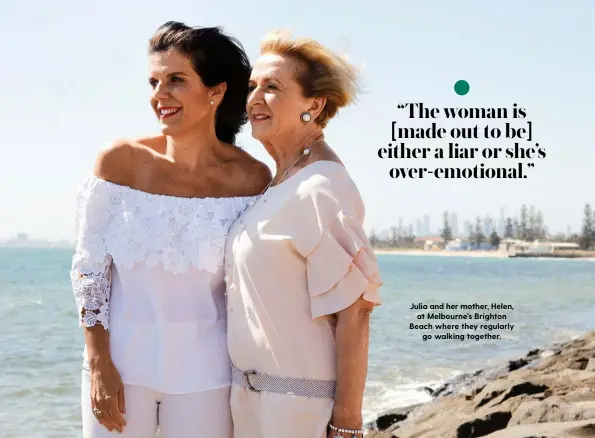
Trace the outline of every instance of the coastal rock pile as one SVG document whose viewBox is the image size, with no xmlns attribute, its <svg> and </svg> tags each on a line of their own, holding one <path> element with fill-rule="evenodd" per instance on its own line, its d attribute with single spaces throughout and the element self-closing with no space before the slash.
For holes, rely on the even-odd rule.
<svg viewBox="0 0 595 438">
<path fill-rule="evenodd" d="M 401 408 L 384 413 L 372 424 L 366 438 L 528 438 L 595 437 L 595 330 L 578 339 L 562 344 L 558 344 L 547 350 L 532 350 L 525 356 L 495 369 L 483 370 L 461 376 L 435 390 L 424 388 L 435 398 L 428 403 Z"/>
</svg>

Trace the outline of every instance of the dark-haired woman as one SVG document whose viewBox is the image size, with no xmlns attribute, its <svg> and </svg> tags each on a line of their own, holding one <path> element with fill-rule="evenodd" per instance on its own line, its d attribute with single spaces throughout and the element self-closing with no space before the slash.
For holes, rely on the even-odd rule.
<svg viewBox="0 0 595 438">
<path fill-rule="evenodd" d="M 245 107 L 251 65 L 240 44 L 217 28 L 190 28 L 181 23 L 167 22 L 156 31 L 149 43 L 151 103 L 163 135 L 116 141 L 98 154 L 93 173 L 87 178 L 78 195 L 78 240 L 71 271 L 73 290 L 85 338 L 82 387 L 83 438 L 111 437 L 154 438 L 158 425 L 164 438 L 214 437 L 224 438 L 233 436 L 229 402 L 231 379 L 226 337 L 226 317 L 223 257 L 228 228 L 270 181 L 270 169 L 234 145 L 236 135 L 247 120 Z"/>
</svg>

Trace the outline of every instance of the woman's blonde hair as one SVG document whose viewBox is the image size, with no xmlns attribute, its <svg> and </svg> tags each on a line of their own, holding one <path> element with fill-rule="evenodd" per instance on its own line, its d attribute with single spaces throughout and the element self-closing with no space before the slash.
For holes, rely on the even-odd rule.
<svg viewBox="0 0 595 438">
<path fill-rule="evenodd" d="M 328 124 L 329 120 L 335 116 L 340 108 L 347 106 L 356 100 L 359 89 L 357 82 L 357 71 L 347 60 L 339 56 L 315 40 L 306 38 L 292 39 L 287 31 L 277 31 L 267 35 L 262 41 L 260 47 L 261 55 L 271 53 L 291 57 L 303 65 L 302 69 L 296 73 L 296 80 L 301 86 L 304 96 L 308 98 L 326 98 L 326 104 L 316 121 L 323 128 Z"/>
</svg>

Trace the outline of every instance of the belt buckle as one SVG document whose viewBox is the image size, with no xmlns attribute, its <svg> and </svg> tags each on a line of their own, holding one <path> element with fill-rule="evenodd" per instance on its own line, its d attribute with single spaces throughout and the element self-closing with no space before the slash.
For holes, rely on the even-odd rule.
<svg viewBox="0 0 595 438">
<path fill-rule="evenodd" d="M 252 375 L 256 376 L 257 374 L 257 372 L 252 370 L 250 371 L 245 371 L 242 373 L 247 385 L 248 389 L 253 392 L 260 392 L 260 390 L 259 390 L 253 386 L 252 385 L 250 381 L 249 376 Z"/>
</svg>

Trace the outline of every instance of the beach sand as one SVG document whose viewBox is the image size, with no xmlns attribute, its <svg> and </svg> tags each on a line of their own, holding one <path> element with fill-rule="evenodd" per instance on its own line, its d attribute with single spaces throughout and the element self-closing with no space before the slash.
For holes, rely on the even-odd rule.
<svg viewBox="0 0 595 438">
<path fill-rule="evenodd" d="M 424 251 L 426 250 L 393 249 L 395 250 L 387 249 L 374 249 L 375 254 L 418 256 L 433 256 L 456 257 L 491 258 L 508 258 L 508 253 L 497 251 L 456 251 L 432 250 Z"/>
<path fill-rule="evenodd" d="M 507 258 L 509 257 L 508 253 L 500 251 L 456 251 L 434 250 L 397 249 L 374 249 L 375 254 L 382 255 L 421 256 L 461 257 L 474 258 Z M 595 261 L 595 257 L 591 257 L 590 254 L 582 257 L 574 258 L 574 260 L 591 261 Z M 548 259 L 548 258 L 555 259 L 544 254 L 543 257 L 535 257 L 535 259 L 539 258 Z M 561 258 L 564 260 L 573 260 L 573 258 Z"/>
</svg>

